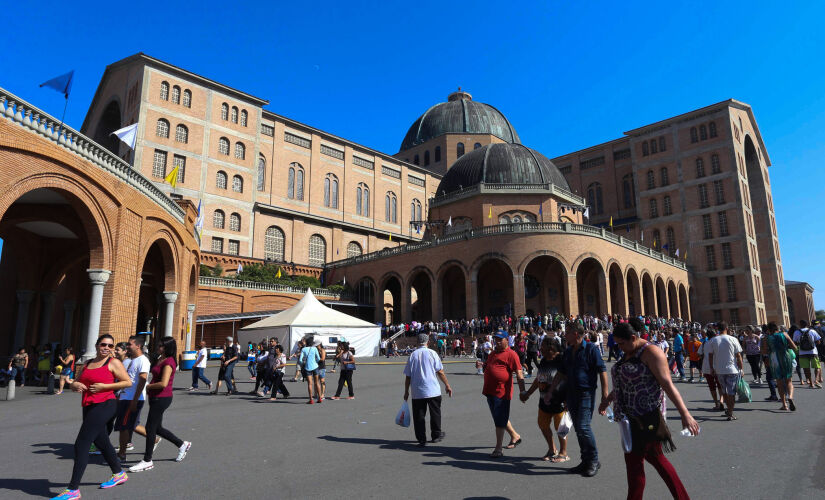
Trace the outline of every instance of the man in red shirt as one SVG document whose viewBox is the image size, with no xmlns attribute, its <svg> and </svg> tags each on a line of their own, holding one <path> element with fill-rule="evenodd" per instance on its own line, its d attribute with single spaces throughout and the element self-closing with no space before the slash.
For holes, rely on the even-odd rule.
<svg viewBox="0 0 825 500">
<path fill-rule="evenodd" d="M 508 335 L 504 330 L 499 330 L 494 334 L 495 348 L 484 364 L 484 382 L 482 394 L 486 396 L 495 427 L 496 435 L 496 446 L 490 457 L 495 458 L 503 456 L 502 447 L 505 429 L 510 437 L 510 442 L 505 449 L 512 449 L 519 445 L 522 440 L 509 421 L 510 404 L 513 390 L 512 375 L 515 372 L 521 394 L 525 393 L 525 384 L 521 366 L 518 356 L 509 346 Z"/>
</svg>

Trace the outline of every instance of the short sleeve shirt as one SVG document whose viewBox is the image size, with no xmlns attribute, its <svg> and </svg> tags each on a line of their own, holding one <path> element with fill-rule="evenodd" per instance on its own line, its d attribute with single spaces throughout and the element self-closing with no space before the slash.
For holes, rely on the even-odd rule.
<svg viewBox="0 0 825 500">
<path fill-rule="evenodd" d="M 441 388 L 436 373 L 443 369 L 443 366 L 439 355 L 434 351 L 425 347 L 420 347 L 411 354 L 403 371 L 404 375 L 410 377 L 410 391 L 412 399 L 421 399 L 441 396 Z"/>
<path fill-rule="evenodd" d="M 803 333 L 807 333 L 811 335 L 813 343 L 819 341 L 821 337 L 814 329 L 807 329 L 803 330 L 798 330 L 794 333 L 792 341 L 799 346 Z M 817 355 L 818 352 L 816 346 L 815 344 L 813 350 L 805 350 L 799 349 L 799 355 Z"/>
<path fill-rule="evenodd" d="M 713 368 L 716 374 L 730 375 L 739 373 L 739 369 L 736 363 L 736 354 L 743 352 L 737 339 L 728 335 L 718 335 L 705 344 L 705 349 L 708 354 L 713 354 Z"/>
<path fill-rule="evenodd" d="M 563 355 L 562 364 L 558 369 L 568 378 L 568 394 L 574 391 L 595 391 L 597 384 L 597 377 L 599 373 L 606 372 L 606 367 L 599 351 L 591 342 L 583 341 L 579 349 L 575 353 L 572 346 L 567 347 Z"/>
<path fill-rule="evenodd" d="M 199 368 L 207 368 L 208 353 L 207 349 L 205 348 L 204 348 L 199 351 L 198 356 L 200 357 L 200 361 L 198 363 L 196 367 Z"/>
<path fill-rule="evenodd" d="M 131 400 L 135 399 L 135 395 L 141 372 L 143 373 L 149 374 L 151 366 L 149 359 L 144 354 L 136 358 L 127 360 L 129 362 L 125 364 L 126 370 L 131 382 L 131 386 L 122 390 L 120 397 L 121 400 Z M 146 396 L 146 385 L 148 385 L 148 380 L 138 398 L 141 401 L 145 400 Z"/>
<path fill-rule="evenodd" d="M 513 350 L 509 348 L 501 352 L 494 351 L 490 353 L 485 364 L 484 375 L 484 383 L 482 393 L 488 396 L 492 396 L 505 399 L 512 399 L 512 393 L 513 387 L 512 376 L 513 372 L 520 371 L 521 367 L 518 355 Z"/>
</svg>

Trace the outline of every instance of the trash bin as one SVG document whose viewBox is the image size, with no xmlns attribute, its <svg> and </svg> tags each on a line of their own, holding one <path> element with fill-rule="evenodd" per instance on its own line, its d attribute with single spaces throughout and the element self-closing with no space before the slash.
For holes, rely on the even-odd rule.
<svg viewBox="0 0 825 500">
<path fill-rule="evenodd" d="M 183 351 L 182 355 L 180 370 L 191 370 L 194 366 L 197 356 L 198 351 Z"/>
</svg>

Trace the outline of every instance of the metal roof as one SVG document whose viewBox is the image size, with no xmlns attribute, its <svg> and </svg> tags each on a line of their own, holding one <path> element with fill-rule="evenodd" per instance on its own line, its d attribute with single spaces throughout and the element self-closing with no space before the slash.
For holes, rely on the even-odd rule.
<svg viewBox="0 0 825 500">
<path fill-rule="evenodd" d="M 222 314 L 204 315 L 196 317 L 196 323 L 218 322 L 227 321 L 234 321 L 246 319 L 252 319 L 266 317 L 273 315 L 282 311 L 283 310 L 267 310 L 265 311 L 257 311 L 237 313 L 227 314 Z"/>
</svg>

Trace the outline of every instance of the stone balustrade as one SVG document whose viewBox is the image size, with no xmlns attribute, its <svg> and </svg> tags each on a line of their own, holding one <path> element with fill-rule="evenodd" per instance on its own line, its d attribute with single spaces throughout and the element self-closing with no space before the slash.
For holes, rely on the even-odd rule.
<svg viewBox="0 0 825 500">
<path fill-rule="evenodd" d="M 199 279 L 199 285 L 205 287 L 215 287 L 258 290 L 262 291 L 286 293 L 303 295 L 306 291 L 306 288 L 278 284 L 257 282 L 241 280 L 236 280 L 221 278 L 201 276 Z M 335 292 L 325 288 L 313 288 L 312 291 L 316 296 L 326 297 L 338 300 L 350 298 L 346 293 Z"/>
<path fill-rule="evenodd" d="M 436 207 L 460 199 L 480 194 L 494 193 L 499 194 L 507 193 L 522 194 L 528 194 L 535 193 L 555 195 L 574 205 L 581 206 L 583 210 L 585 205 L 585 200 L 581 197 L 571 192 L 552 183 L 536 184 L 502 184 L 481 183 L 455 191 L 430 198 L 430 207 Z"/>
</svg>

